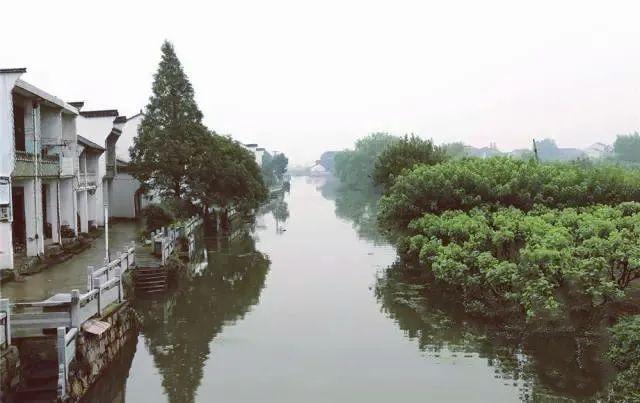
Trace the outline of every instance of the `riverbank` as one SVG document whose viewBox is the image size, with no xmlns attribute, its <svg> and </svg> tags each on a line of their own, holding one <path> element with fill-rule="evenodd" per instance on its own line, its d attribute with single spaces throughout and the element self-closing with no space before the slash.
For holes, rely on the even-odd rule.
<svg viewBox="0 0 640 403">
<path fill-rule="evenodd" d="M 103 231 L 98 237 L 94 239 L 88 248 L 67 260 L 63 262 L 50 267 L 46 270 L 27 276 L 23 276 L 20 281 L 10 281 L 0 285 L 0 294 L 3 298 L 7 298 L 14 302 L 43 300 L 62 292 L 68 292 L 72 289 L 85 289 L 87 285 L 87 266 L 101 267 L 104 263 L 106 254 L 105 247 L 105 235 Z M 109 232 L 109 247 L 115 257 L 115 252 L 120 252 L 137 240 L 137 236 L 140 226 L 136 221 L 118 221 L 110 225 Z"/>
</svg>

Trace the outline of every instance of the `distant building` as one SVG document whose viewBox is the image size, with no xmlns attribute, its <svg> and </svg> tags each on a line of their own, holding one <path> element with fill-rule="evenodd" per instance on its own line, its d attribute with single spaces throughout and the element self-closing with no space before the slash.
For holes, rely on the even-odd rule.
<svg viewBox="0 0 640 403">
<path fill-rule="evenodd" d="M 322 165 L 320 160 L 319 160 L 310 168 L 310 172 L 309 175 L 317 177 L 322 176 L 327 176 L 331 175 L 331 172 L 326 168 Z"/>
<path fill-rule="evenodd" d="M 603 143 L 597 142 L 585 149 L 584 152 L 589 158 L 596 159 L 606 158 L 613 155 L 613 146 L 609 145 Z"/>
</svg>

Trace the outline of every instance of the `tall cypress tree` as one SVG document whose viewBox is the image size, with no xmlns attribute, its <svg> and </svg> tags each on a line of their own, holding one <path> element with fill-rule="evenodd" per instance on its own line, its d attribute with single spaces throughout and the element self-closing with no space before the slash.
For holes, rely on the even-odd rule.
<svg viewBox="0 0 640 403">
<path fill-rule="evenodd" d="M 202 124 L 203 116 L 194 99 L 194 90 L 185 73 L 171 43 L 166 40 L 162 46 L 162 57 L 157 71 L 154 76 L 152 91 L 143 119 L 138 129 L 138 135 L 130 151 L 132 174 L 148 187 L 158 190 L 164 197 L 181 198 L 183 193 L 187 171 L 191 160 L 197 153 L 204 136 L 208 136 L 207 128 Z"/>
</svg>

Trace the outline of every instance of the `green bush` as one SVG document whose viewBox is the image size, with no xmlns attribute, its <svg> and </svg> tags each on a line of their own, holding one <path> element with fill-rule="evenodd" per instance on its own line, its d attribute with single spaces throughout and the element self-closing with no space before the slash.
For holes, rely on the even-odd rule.
<svg viewBox="0 0 640 403">
<path fill-rule="evenodd" d="M 609 349 L 607 356 L 614 366 L 619 372 L 608 388 L 608 396 L 609 401 L 614 401 L 635 402 L 640 401 L 640 315 L 625 317 L 611 329 L 612 336 Z"/>
<path fill-rule="evenodd" d="M 468 210 L 481 206 L 512 206 L 527 211 L 532 209 L 537 204 L 558 208 L 603 204 L 616 204 L 626 201 L 640 201 L 640 171 L 607 164 L 593 165 L 585 162 L 563 163 L 539 163 L 532 160 L 526 161 L 503 157 L 495 157 L 486 159 L 470 158 L 450 161 L 431 166 L 422 165 L 398 177 L 392 187 L 380 200 L 378 218 L 383 227 L 390 229 L 404 230 L 410 221 L 427 213 L 437 214 L 449 210 Z"/>
<path fill-rule="evenodd" d="M 435 146 L 431 140 L 424 140 L 413 135 L 411 137 L 405 136 L 401 139 L 387 146 L 377 159 L 373 171 L 373 179 L 376 185 L 381 185 L 388 187 L 393 184 L 395 178 L 407 169 L 411 169 L 416 165 L 420 164 L 425 165 L 432 165 L 440 163 L 446 160 L 446 154 L 442 148 Z"/>
<path fill-rule="evenodd" d="M 494 212 L 482 209 L 474 209 L 469 212 L 447 211 L 440 215 L 427 214 L 408 225 L 412 235 L 406 236 L 400 243 L 400 253 L 430 271 L 436 279 L 459 289 L 466 300 L 496 300 L 500 303 L 517 304 L 528 319 L 541 314 L 550 314 L 584 303 L 596 307 L 621 298 L 629 284 L 640 276 L 640 203 L 624 203 L 616 207 L 597 206 L 559 210 L 539 208 L 527 213 L 514 208 L 501 208 Z"/>
<path fill-rule="evenodd" d="M 175 217 L 171 211 L 164 207 L 159 205 L 150 205 L 142 210 L 141 214 L 144 220 L 147 231 L 154 231 L 162 227 L 166 227 L 170 225 L 175 219 Z"/>
</svg>

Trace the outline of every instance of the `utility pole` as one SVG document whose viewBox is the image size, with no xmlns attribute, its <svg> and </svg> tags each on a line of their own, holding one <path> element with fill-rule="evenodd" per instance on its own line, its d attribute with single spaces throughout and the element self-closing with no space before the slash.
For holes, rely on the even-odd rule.
<svg viewBox="0 0 640 403">
<path fill-rule="evenodd" d="M 539 157 L 537 147 L 536 141 L 537 140 L 533 139 L 533 150 L 535 157 L 536 162 L 539 162 Z"/>
</svg>

